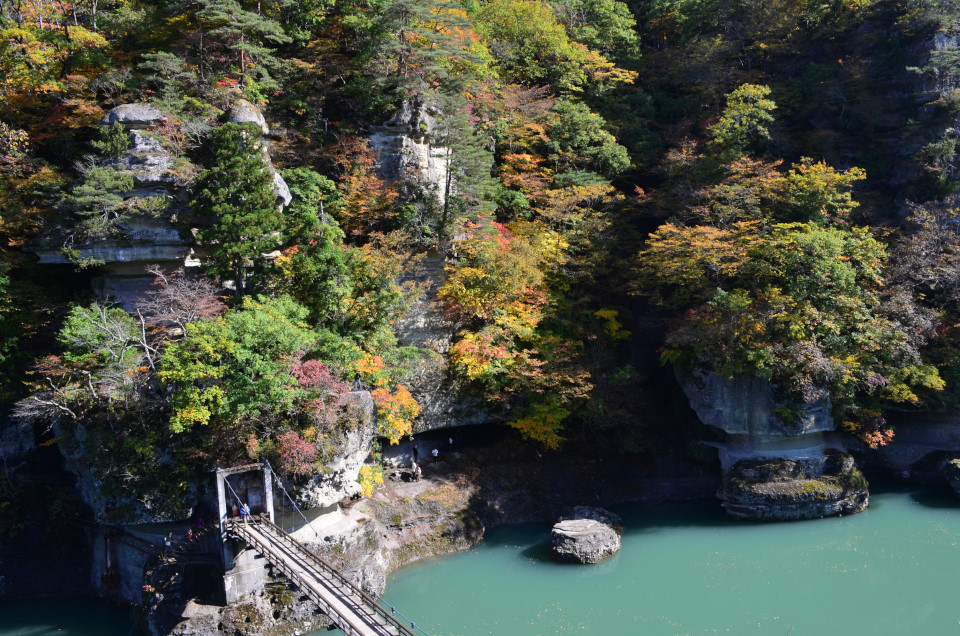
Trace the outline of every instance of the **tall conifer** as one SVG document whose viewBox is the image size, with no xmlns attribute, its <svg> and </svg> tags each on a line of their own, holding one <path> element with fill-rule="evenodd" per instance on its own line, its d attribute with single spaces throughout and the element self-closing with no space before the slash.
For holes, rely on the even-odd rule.
<svg viewBox="0 0 960 636">
<path fill-rule="evenodd" d="M 254 124 L 227 124 L 215 130 L 211 136 L 210 150 L 205 169 L 196 182 L 192 209 L 197 215 L 218 217 L 215 225 L 201 233 L 201 239 L 218 245 L 210 260 L 209 270 L 212 274 L 232 279 L 238 296 L 261 279 L 268 265 L 265 254 L 280 247 L 283 216 L 276 203 L 277 197 L 272 186 L 274 176 L 266 164 L 259 128 Z M 247 263 L 253 268 L 247 275 Z"/>
</svg>

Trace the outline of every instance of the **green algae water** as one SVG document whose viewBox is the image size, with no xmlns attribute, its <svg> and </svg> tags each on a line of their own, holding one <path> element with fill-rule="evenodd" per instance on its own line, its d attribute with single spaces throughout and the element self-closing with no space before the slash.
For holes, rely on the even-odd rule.
<svg viewBox="0 0 960 636">
<path fill-rule="evenodd" d="M 48 600 L 10 601 L 0 602 L 0 636 L 130 636 L 138 633 L 130 614 L 129 610 L 91 599 L 50 599 Z"/>
<path fill-rule="evenodd" d="M 960 502 L 950 494 L 883 492 L 872 494 L 870 510 L 850 517 L 791 523 L 749 524 L 725 519 L 716 501 L 646 507 L 632 506 L 613 509 L 625 517 L 622 552 L 597 565 L 559 565 L 548 560 L 549 527 L 536 524 L 490 530 L 484 543 L 467 552 L 403 568 L 388 580 L 385 598 L 433 635 L 638 634 L 867 634 L 871 635 L 960 634 Z"/>
</svg>

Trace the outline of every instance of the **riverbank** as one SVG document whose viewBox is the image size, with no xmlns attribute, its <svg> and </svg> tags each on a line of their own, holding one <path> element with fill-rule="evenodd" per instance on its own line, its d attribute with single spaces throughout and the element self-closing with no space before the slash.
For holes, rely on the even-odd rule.
<svg viewBox="0 0 960 636">
<path fill-rule="evenodd" d="M 388 574 L 414 563 L 467 550 L 481 542 L 489 528 L 534 522 L 552 523 L 575 505 L 608 506 L 631 502 L 675 501 L 713 498 L 719 483 L 718 472 L 707 462 L 703 466 L 689 461 L 597 452 L 597 449 L 569 448 L 562 453 L 539 453 L 508 432 L 491 438 L 488 432 L 456 430 L 454 448 L 450 449 L 448 432 L 428 434 L 386 449 L 385 460 L 388 468 L 383 487 L 375 490 L 371 497 L 346 503 L 333 523 L 320 523 L 294 531 L 298 539 L 351 571 L 369 588 L 383 594 Z M 291 608 L 279 614 L 274 606 L 282 579 L 268 584 L 269 592 L 244 604 L 246 622 L 236 620 L 237 609 L 193 605 L 194 616 L 188 616 L 169 632 L 178 636 L 212 636 L 221 632 L 224 616 L 230 631 L 239 635 L 290 634 L 301 632 L 312 605 L 293 589 L 288 587 Z M 411 463 L 414 443 L 419 447 L 422 480 L 414 480 Z M 433 448 L 438 448 L 438 461 L 429 456 Z"/>
</svg>

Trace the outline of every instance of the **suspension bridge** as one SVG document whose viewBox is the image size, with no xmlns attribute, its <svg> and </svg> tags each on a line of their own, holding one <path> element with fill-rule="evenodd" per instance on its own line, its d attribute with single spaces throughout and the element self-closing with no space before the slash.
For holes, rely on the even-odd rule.
<svg viewBox="0 0 960 636">
<path fill-rule="evenodd" d="M 428 636 L 422 629 L 372 592 L 364 589 L 357 578 L 353 580 L 343 572 L 348 569 L 341 561 L 341 568 L 335 567 L 298 541 L 274 522 L 271 476 L 277 480 L 278 485 L 294 509 L 310 524 L 267 463 L 217 471 L 221 531 L 223 537 L 234 537 L 240 539 L 262 556 L 274 567 L 285 575 L 349 636 Z M 238 495 L 228 480 L 230 474 L 255 471 L 264 471 L 262 507 L 258 506 L 259 514 L 227 517 L 227 490 L 241 510 L 246 502 Z"/>
</svg>

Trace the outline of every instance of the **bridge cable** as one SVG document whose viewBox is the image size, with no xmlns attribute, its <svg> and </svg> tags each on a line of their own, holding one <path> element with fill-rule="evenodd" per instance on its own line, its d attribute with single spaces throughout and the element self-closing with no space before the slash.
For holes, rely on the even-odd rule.
<svg viewBox="0 0 960 636">
<path fill-rule="evenodd" d="M 245 505 L 229 482 L 228 476 L 224 474 L 224 482 L 227 486 L 237 501 L 237 502 L 241 508 Z M 221 473 L 221 470 L 218 466 L 217 471 Z"/>
</svg>

